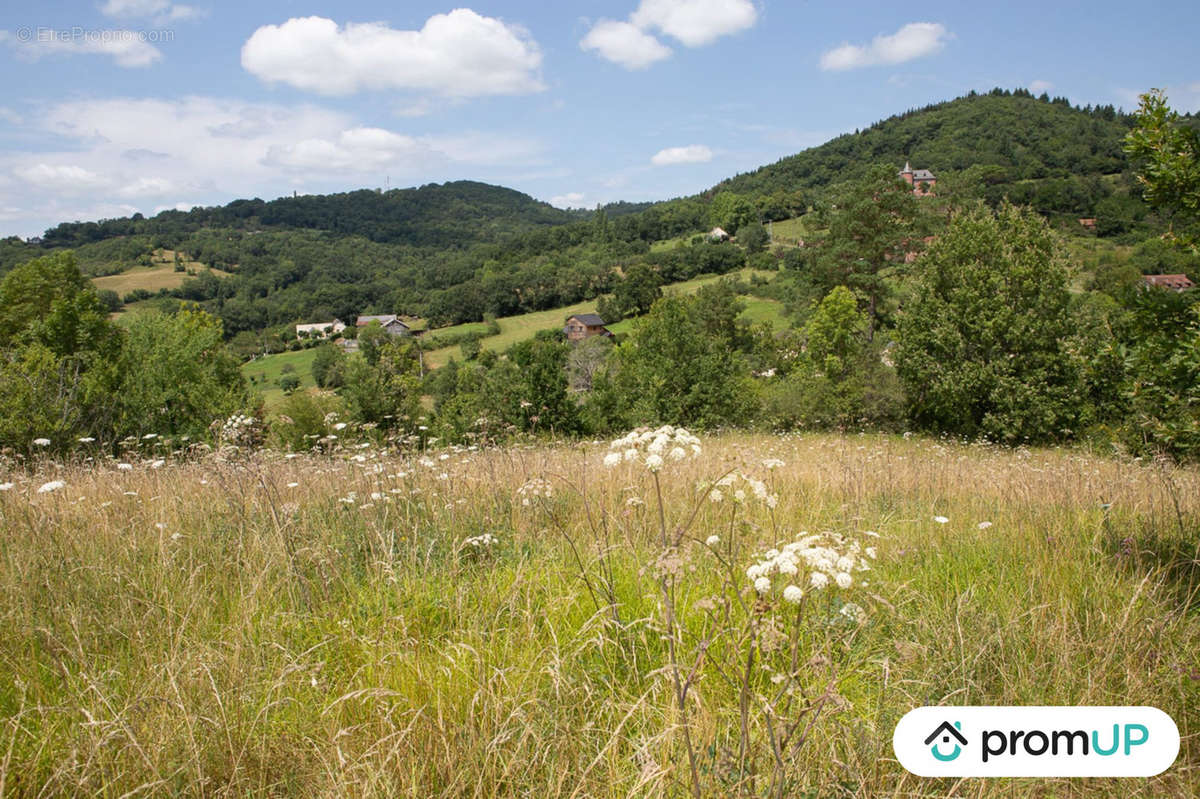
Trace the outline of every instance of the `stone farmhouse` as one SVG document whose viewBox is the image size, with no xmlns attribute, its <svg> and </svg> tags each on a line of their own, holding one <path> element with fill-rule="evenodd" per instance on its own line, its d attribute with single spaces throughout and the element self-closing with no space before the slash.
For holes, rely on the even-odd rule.
<svg viewBox="0 0 1200 799">
<path fill-rule="evenodd" d="M 385 331 L 394 336 L 406 336 L 411 334 L 410 328 L 394 314 L 387 315 L 362 315 L 357 317 L 356 326 L 360 330 L 374 321 L 379 322 Z"/>
<path fill-rule="evenodd" d="M 915 196 L 932 196 L 937 180 L 933 173 L 926 169 L 913 170 L 906 160 L 905 166 L 898 174 L 912 189 Z"/>
</svg>

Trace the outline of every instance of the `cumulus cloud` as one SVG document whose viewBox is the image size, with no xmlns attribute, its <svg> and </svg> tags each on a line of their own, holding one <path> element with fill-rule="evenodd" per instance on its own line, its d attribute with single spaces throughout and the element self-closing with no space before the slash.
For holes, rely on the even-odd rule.
<svg viewBox="0 0 1200 799">
<path fill-rule="evenodd" d="M 1038 94 L 1050 91 L 1054 88 L 1054 84 L 1052 82 L 1045 80 L 1038 79 L 1031 82 L 1029 86 L 1029 91 L 1035 94 Z"/>
<path fill-rule="evenodd" d="M 585 198 L 585 194 L 578 192 L 569 192 L 562 195 L 557 195 L 550 198 L 550 204 L 556 207 L 564 209 L 577 208 L 583 207 L 583 202 Z"/>
<path fill-rule="evenodd" d="M 37 162 L 12 170 L 17 177 L 37 187 L 63 193 L 79 193 L 107 185 L 108 181 L 98 173 L 73 164 Z"/>
<path fill-rule="evenodd" d="M 655 28 L 672 37 L 689 47 L 697 47 L 709 44 L 722 36 L 735 33 L 752 27 L 758 18 L 756 8 L 750 0 L 643 0 L 630 19 L 631 23 L 641 29 Z"/>
<path fill-rule="evenodd" d="M 693 145 L 665 148 L 654 155 L 651 159 L 651 163 L 656 166 L 662 166 L 693 163 L 706 163 L 712 160 L 713 154 L 710 148 L 704 145 L 694 144 Z"/>
<path fill-rule="evenodd" d="M 413 138 L 378 128 L 358 127 L 342 131 L 335 139 L 311 138 L 294 143 L 272 146 L 266 155 L 265 163 L 303 171 L 334 169 L 339 170 L 370 171 L 414 161 L 419 158 L 428 157 L 431 153 Z"/>
<path fill-rule="evenodd" d="M 650 32 L 656 30 L 677 40 L 687 47 L 700 47 L 711 43 L 721 36 L 732 34 L 752 27 L 757 19 L 757 11 L 751 0 L 643 0 L 626 21 L 599 20 L 580 43 L 582 49 L 596 52 L 603 57 L 628 69 L 642 69 L 671 55 L 672 51 Z"/>
<path fill-rule="evenodd" d="M 838 71 L 878 65 L 892 65 L 902 63 L 933 54 L 941 50 L 952 35 L 940 23 L 919 22 L 906 24 L 894 34 L 876 36 L 868 45 L 855 45 L 847 43 L 823 53 L 820 60 L 821 70 Z"/>
<path fill-rule="evenodd" d="M 403 89 L 436 93 L 452 97 L 525 94 L 545 89 L 539 75 L 542 55 L 536 42 L 521 28 L 464 8 L 430 17 L 420 31 L 395 30 L 382 23 L 348 23 L 342 27 L 323 17 L 292 18 L 280 25 L 268 25 L 258 28 L 244 44 L 241 53 L 241 66 L 264 81 L 289 85 L 327 95 L 344 95 L 363 90 Z"/>
<path fill-rule="evenodd" d="M 642 69 L 671 56 L 672 50 L 657 39 L 631 23 L 606 20 L 601 20 L 588 33 L 580 43 L 581 48 L 586 51 L 594 51 L 606 59 L 631 70 Z"/>
<path fill-rule="evenodd" d="M 161 51 L 150 43 L 147 32 L 116 29 L 112 30 L 63 30 L 39 29 L 35 38 L 25 41 L 6 30 L 0 32 L 0 40 L 14 50 L 19 56 L 28 60 L 37 60 L 44 57 L 79 55 L 103 55 L 111 57 L 118 66 L 132 68 L 149 66 L 163 57 Z"/>
<path fill-rule="evenodd" d="M 162 177 L 148 176 L 141 176 L 117 189 L 115 193 L 118 197 L 129 199 L 135 199 L 167 195 L 176 192 L 177 188 L 173 182 Z"/>
<path fill-rule="evenodd" d="M 537 140 L 495 131 L 456 131 L 451 134 L 408 135 L 403 131 L 363 125 L 346 113 L 307 104 L 256 104 L 224 98 L 187 97 L 174 100 L 136 99 L 77 100 L 45 106 L 20 126 L 26 140 L 54 142 L 54 150 L 33 152 L 10 149 L 0 153 L 0 206 L 24 209 L 22 217 L 4 226 L 28 236 L 58 222 L 117 215 L 116 210 L 132 205 L 144 213 L 187 199 L 187 207 L 203 202 L 226 202 L 236 197 L 273 196 L 298 186 L 314 192 L 382 185 L 386 174 L 395 179 L 440 180 L 457 168 L 475 178 L 492 174 L 501 182 L 512 168 L 542 163 L 544 145 Z"/>
</svg>

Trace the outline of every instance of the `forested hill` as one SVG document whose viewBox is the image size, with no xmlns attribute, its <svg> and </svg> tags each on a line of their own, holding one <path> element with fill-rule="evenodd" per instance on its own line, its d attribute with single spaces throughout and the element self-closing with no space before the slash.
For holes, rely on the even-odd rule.
<svg viewBox="0 0 1200 799">
<path fill-rule="evenodd" d="M 326 231 L 339 235 L 359 235 L 376 242 L 440 248 L 463 247 L 496 240 L 502 236 L 573 221 L 579 214 L 563 211 L 515 190 L 471 181 L 460 181 L 384 192 L 365 190 L 326 195 L 305 195 L 266 201 L 259 199 L 237 200 L 222 207 L 198 208 L 185 212 L 168 210 L 146 220 L 142 215 L 99 222 L 63 223 L 45 232 L 45 246 L 76 246 L 117 236 L 190 233 L 203 228 L 228 228 L 240 230 L 275 230 L 302 229 Z"/>
<path fill-rule="evenodd" d="M 84 273 L 93 277 L 125 272 L 138 263 L 148 266 L 155 252 L 171 252 L 230 274 L 222 278 L 201 272 L 159 292 L 165 300 L 190 300 L 222 318 L 227 335 L 289 328 L 293 323 L 372 313 L 401 313 L 424 317 L 439 325 L 560 307 L 611 292 L 634 267 L 644 266 L 663 282 L 728 271 L 747 262 L 749 242 L 764 223 L 800 216 L 879 164 L 932 170 L 938 177 L 936 193 L 947 202 L 981 199 L 995 206 L 1004 198 L 1029 206 L 1076 233 L 1080 217 L 1096 217 L 1095 234 L 1135 245 L 1159 231 L 1163 224 L 1143 204 L 1121 145 L 1132 119 L 1110 106 L 1077 108 L 1062 99 L 997 89 L 910 111 L 726 181 L 698 195 L 651 204 L 617 203 L 597 211 L 562 211 L 511 189 L 465 181 L 405 189 L 234 201 L 225 206 L 56 226 L 36 246 L 14 238 L 0 240 L 0 274 L 24 260 L 71 247 Z M 745 226 L 750 236 L 717 247 L 696 236 L 715 224 L 736 234 Z M 122 290 L 125 304 L 146 300 L 150 292 Z M 672 238 L 682 246 L 653 246 Z"/>
<path fill-rule="evenodd" d="M 995 89 L 986 95 L 976 93 L 890 117 L 865 129 L 837 137 L 831 141 L 718 184 L 713 190 L 758 195 L 801 189 L 815 190 L 837 182 L 856 179 L 873 164 L 884 162 L 932 170 L 936 174 L 963 173 L 961 182 L 978 182 L 988 187 L 988 199 L 997 199 L 1005 194 L 1022 193 L 1013 187 L 1034 179 L 1076 179 L 1122 172 L 1127 164 L 1122 148 L 1123 137 L 1132 125 L 1131 117 L 1109 106 L 1073 108 L 1065 98 L 1035 97 L 1027 91 Z"/>
</svg>

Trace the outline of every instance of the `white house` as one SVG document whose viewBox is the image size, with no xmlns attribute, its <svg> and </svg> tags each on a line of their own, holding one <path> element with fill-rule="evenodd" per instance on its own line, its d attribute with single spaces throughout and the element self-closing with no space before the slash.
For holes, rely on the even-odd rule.
<svg viewBox="0 0 1200 799">
<path fill-rule="evenodd" d="M 340 333 L 345 330 L 346 325 L 336 318 L 330 322 L 296 325 L 296 330 L 297 336 L 305 335 L 326 338 L 331 334 L 335 335 Z"/>
</svg>

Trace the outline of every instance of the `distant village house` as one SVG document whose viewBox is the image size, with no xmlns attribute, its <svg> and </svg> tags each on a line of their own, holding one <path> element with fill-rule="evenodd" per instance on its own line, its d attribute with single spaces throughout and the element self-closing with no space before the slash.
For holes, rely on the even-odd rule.
<svg viewBox="0 0 1200 799">
<path fill-rule="evenodd" d="M 378 322 L 386 332 L 393 336 L 405 336 L 410 335 L 410 330 L 408 326 L 400 320 L 398 316 L 392 314 L 390 315 L 363 315 L 358 317 L 356 323 L 356 327 L 360 329 L 364 328 L 372 322 Z"/>
<path fill-rule="evenodd" d="M 598 335 L 609 336 L 613 335 L 605 326 L 604 320 L 596 314 L 579 314 L 568 317 L 563 331 L 569 341 L 575 342 Z"/>
<path fill-rule="evenodd" d="M 1195 284 L 1184 274 L 1157 274 L 1153 275 L 1143 275 L 1143 280 L 1146 286 L 1153 286 L 1177 292 L 1182 292 L 1195 286 Z"/>
<path fill-rule="evenodd" d="M 311 338 L 326 338 L 331 334 L 335 335 L 340 333 L 345 330 L 346 326 L 343 322 L 335 318 L 332 322 L 327 322 L 308 324 L 296 324 L 296 336 L 307 336 Z"/>
<path fill-rule="evenodd" d="M 1096 227 L 1096 218 L 1079 218 L 1078 221 L 1081 226 L 1086 229 L 1090 230 L 1094 230 Z"/>
<path fill-rule="evenodd" d="M 914 195 L 919 196 L 932 196 L 937 180 L 933 173 L 926 169 L 913 170 L 906 160 L 904 168 L 899 172 L 899 176 L 911 187 Z"/>
</svg>

